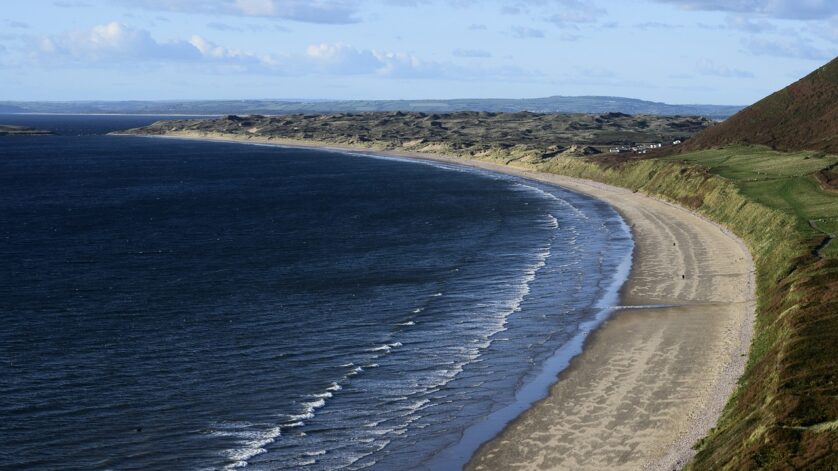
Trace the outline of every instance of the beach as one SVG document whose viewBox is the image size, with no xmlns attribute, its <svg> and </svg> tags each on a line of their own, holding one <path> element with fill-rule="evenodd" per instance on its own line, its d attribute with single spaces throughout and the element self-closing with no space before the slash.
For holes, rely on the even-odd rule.
<svg viewBox="0 0 838 471">
<path fill-rule="evenodd" d="M 754 311 L 754 268 L 748 251 L 741 241 L 721 227 L 681 207 L 639 193 L 590 181 L 478 161 L 435 155 L 334 146 L 328 143 L 253 139 L 231 139 L 227 136 L 183 135 L 161 137 L 204 139 L 322 148 L 441 161 L 515 175 L 563 187 L 598 198 L 612 205 L 632 228 L 635 244 L 631 274 L 622 292 L 621 308 L 589 336 L 582 353 L 575 357 L 550 391 L 549 395 L 507 425 L 501 434 L 480 447 L 466 468 L 476 470 L 515 469 L 670 469 L 682 467 L 692 456 L 692 445 L 713 427 L 744 368 L 752 334 Z"/>
<path fill-rule="evenodd" d="M 655 305 L 662 307 L 621 309 L 591 336 L 582 354 L 576 357 L 546 398 L 510 424 L 500 436 L 482 446 L 467 469 L 678 469 L 692 457 L 692 445 L 713 427 L 744 368 L 753 328 L 753 267 L 747 249 L 737 239 L 710 222 L 676 206 L 618 188 L 549 175 L 539 175 L 546 180 L 600 198 L 615 206 L 632 226 L 636 245 L 631 275 L 623 291 L 622 305 L 631 307 Z"/>
</svg>

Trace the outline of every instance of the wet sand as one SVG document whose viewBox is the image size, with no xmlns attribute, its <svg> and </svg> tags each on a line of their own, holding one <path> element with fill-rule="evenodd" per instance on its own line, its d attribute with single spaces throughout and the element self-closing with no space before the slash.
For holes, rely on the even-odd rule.
<svg viewBox="0 0 838 471">
<path fill-rule="evenodd" d="M 673 469 L 681 467 L 693 456 L 692 445 L 713 427 L 744 368 L 753 328 L 753 263 L 743 243 L 722 228 L 685 209 L 629 190 L 580 179 L 529 171 L 508 166 L 445 156 L 392 151 L 379 152 L 327 144 L 265 139 L 265 143 L 305 147 L 323 147 L 375 154 L 394 155 L 464 164 L 559 185 L 603 200 L 615 207 L 632 227 L 635 249 L 631 274 L 622 294 L 622 305 L 632 307 L 619 310 L 588 338 L 583 351 L 559 377 L 547 396 L 506 426 L 500 435 L 482 445 L 466 467 L 470 470 L 530 470 Z M 226 136 L 183 135 L 174 137 L 260 142 L 256 139 L 230 139 Z M 637 308 L 650 305 L 663 305 L 667 307 Z"/>
</svg>

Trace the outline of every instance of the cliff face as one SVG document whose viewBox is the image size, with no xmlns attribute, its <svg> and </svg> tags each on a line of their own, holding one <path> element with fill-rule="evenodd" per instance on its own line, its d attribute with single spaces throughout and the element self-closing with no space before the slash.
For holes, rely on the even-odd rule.
<svg viewBox="0 0 838 471">
<path fill-rule="evenodd" d="M 814 150 L 838 155 L 838 57 L 796 82 L 746 108 L 725 121 L 702 132 L 683 145 L 682 151 L 700 150 L 734 144 L 749 144 L 764 145 L 780 151 Z"/>
</svg>

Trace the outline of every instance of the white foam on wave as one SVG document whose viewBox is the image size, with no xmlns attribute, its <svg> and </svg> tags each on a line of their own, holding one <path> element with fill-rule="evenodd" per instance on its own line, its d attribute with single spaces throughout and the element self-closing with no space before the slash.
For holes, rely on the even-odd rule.
<svg viewBox="0 0 838 471">
<path fill-rule="evenodd" d="M 411 321 L 408 321 L 396 324 L 399 326 L 414 326 L 416 323 L 414 321 L 410 320 Z"/>
<path fill-rule="evenodd" d="M 364 371 L 362 367 L 358 366 L 349 371 L 345 376 L 347 378 L 358 375 L 359 374 Z"/>
<path fill-rule="evenodd" d="M 588 220 L 590 218 L 584 212 L 566 200 L 550 192 L 535 186 L 528 185 L 523 183 L 518 183 L 517 186 L 524 189 L 534 192 L 544 197 L 558 202 L 572 211 L 582 219 Z"/>
<path fill-rule="evenodd" d="M 398 348 L 404 345 L 400 342 L 393 342 L 369 349 L 366 351 L 371 352 L 384 352 L 388 353 L 394 348 Z"/>
<path fill-rule="evenodd" d="M 210 435 L 220 437 L 231 437 L 236 439 L 238 447 L 222 451 L 223 456 L 233 462 L 224 467 L 226 469 L 233 469 L 247 466 L 248 460 L 267 451 L 264 447 L 273 442 L 281 435 L 281 426 L 268 426 L 258 425 L 247 422 L 224 422 L 215 424 Z"/>
<path fill-rule="evenodd" d="M 308 412 L 312 412 L 317 409 L 323 407 L 325 404 L 325 399 L 321 397 L 314 400 L 316 401 L 306 402 L 302 403 L 305 407 Z"/>
<path fill-rule="evenodd" d="M 416 314 L 420 313 L 425 309 L 421 307 L 419 308 L 417 308 L 413 310 L 412 309 L 412 313 Z"/>
<path fill-rule="evenodd" d="M 295 414 L 289 415 L 287 416 L 289 421 L 290 422 L 295 423 L 300 421 L 314 418 L 314 414 L 313 411 L 307 411 L 307 412 L 300 414 Z"/>
<path fill-rule="evenodd" d="M 553 216 L 552 214 L 548 213 L 547 215 L 549 224 L 548 224 L 551 229 L 557 229 L 559 228 L 559 224 L 558 219 Z"/>
<path fill-rule="evenodd" d="M 613 312 L 619 298 L 619 292 L 630 272 L 634 243 L 630 236 L 630 229 L 620 217 L 619 221 L 622 230 L 631 243 L 616 266 L 612 276 L 603 280 L 607 286 L 599 297 L 592 305 L 597 311 L 592 318 L 580 323 L 572 337 L 561 345 L 542 365 L 536 376 L 516 391 L 514 402 L 494 411 L 482 420 L 469 426 L 463 433 L 458 443 L 444 450 L 425 463 L 427 469 L 438 469 L 444 465 L 445 469 L 462 467 L 466 464 L 465 459 L 473 454 L 477 446 L 490 438 L 537 400 L 543 398 L 559 373 L 570 364 L 571 359 L 581 351 L 588 334 L 606 319 Z"/>
<path fill-rule="evenodd" d="M 314 419 L 316 410 L 325 406 L 326 400 L 334 396 L 334 392 L 342 390 L 342 387 L 336 382 L 332 382 L 324 392 L 311 394 L 307 397 L 313 398 L 313 401 L 302 402 L 303 412 L 299 414 L 293 414 L 287 415 L 287 421 L 281 426 L 287 428 L 301 427 L 305 425 L 305 420 Z"/>
<path fill-rule="evenodd" d="M 438 297 L 443 296 L 443 293 L 439 292 L 436 293 L 431 295 L 431 297 Z"/>
<path fill-rule="evenodd" d="M 480 358 L 482 351 L 490 346 L 496 334 L 505 330 L 508 318 L 512 314 L 519 311 L 524 300 L 530 292 L 530 285 L 536 277 L 538 272 L 545 266 L 551 254 L 551 246 L 547 244 L 535 253 L 534 259 L 517 280 L 510 295 L 502 300 L 484 304 L 480 309 L 485 311 L 486 315 L 480 317 L 479 323 L 481 332 L 478 338 L 466 345 L 460 345 L 455 349 L 450 362 L 442 365 L 421 383 L 418 390 L 411 395 L 418 395 L 417 400 L 405 404 L 406 396 L 397 401 L 400 405 L 396 410 L 392 411 L 401 423 L 383 426 L 379 420 L 368 423 L 364 433 L 382 439 L 405 433 L 408 427 L 420 417 L 420 412 L 431 404 L 430 398 L 422 396 L 443 387 L 459 375 L 466 365 Z M 400 341 L 385 345 L 391 348 L 402 346 Z"/>
</svg>

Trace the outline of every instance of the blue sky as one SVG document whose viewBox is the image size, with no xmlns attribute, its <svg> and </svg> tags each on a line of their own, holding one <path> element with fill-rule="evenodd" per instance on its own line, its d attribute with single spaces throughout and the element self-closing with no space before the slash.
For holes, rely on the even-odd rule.
<svg viewBox="0 0 838 471">
<path fill-rule="evenodd" d="M 747 104 L 798 79 L 838 54 L 838 0 L 276 0 L 32 0 L 4 3 L 0 13 L 0 100 L 309 98 L 348 99 L 399 99 L 475 97 L 535 97 L 555 95 L 611 95 L 680 103 Z"/>
</svg>

